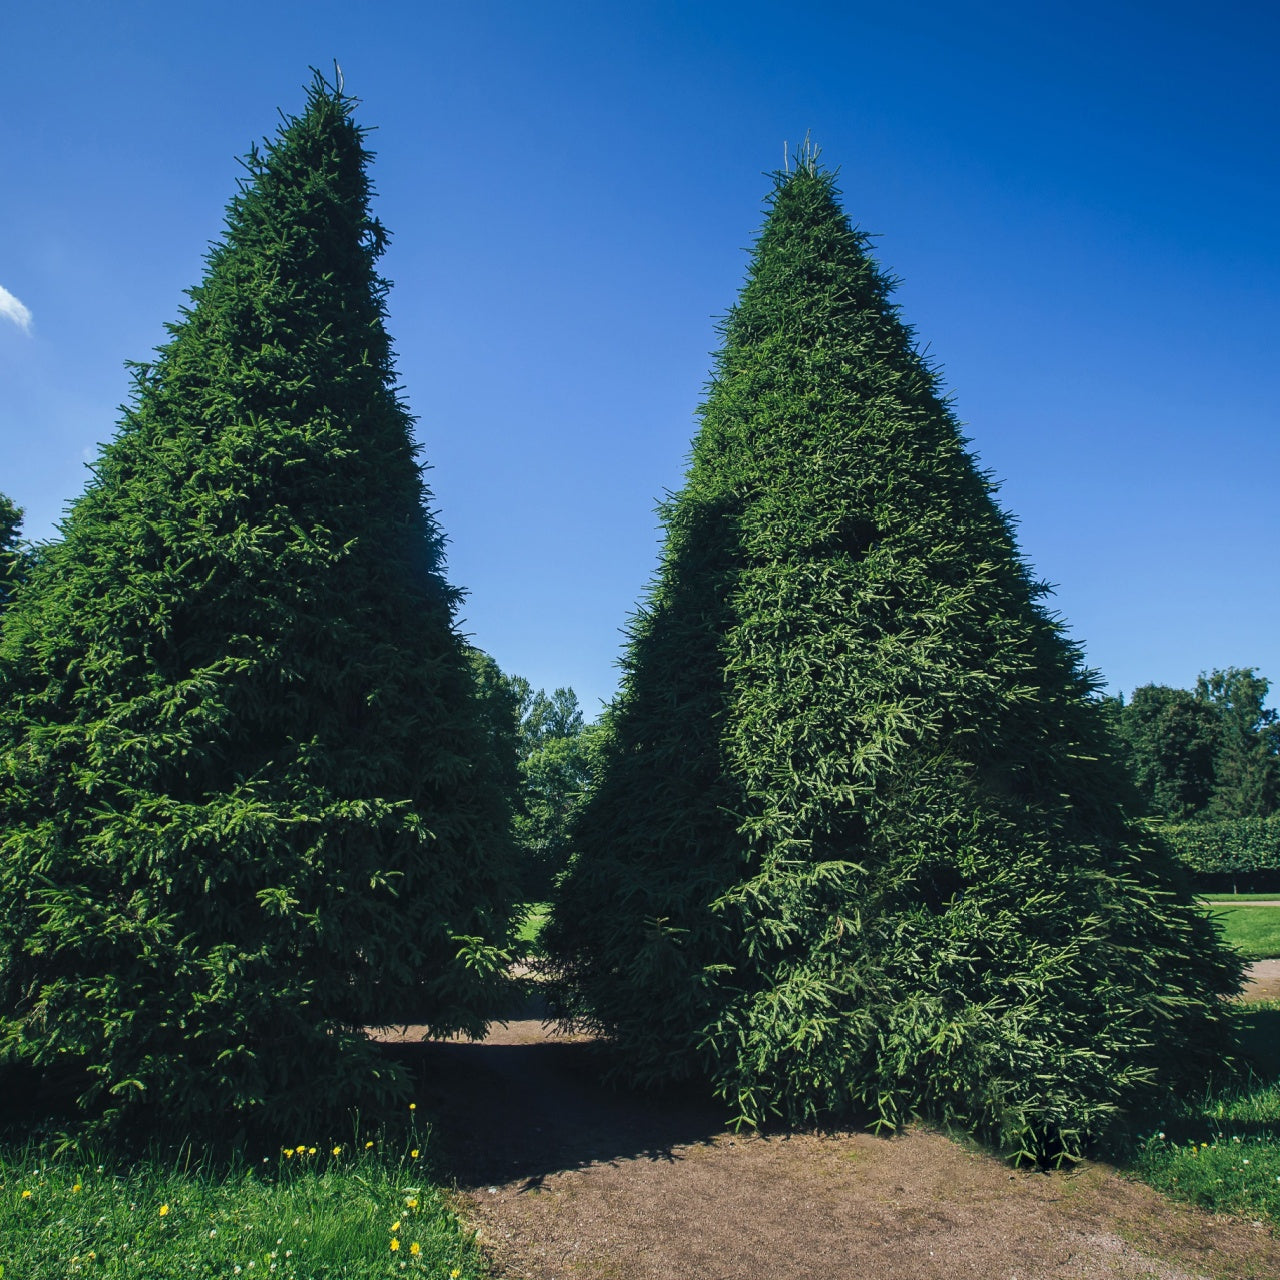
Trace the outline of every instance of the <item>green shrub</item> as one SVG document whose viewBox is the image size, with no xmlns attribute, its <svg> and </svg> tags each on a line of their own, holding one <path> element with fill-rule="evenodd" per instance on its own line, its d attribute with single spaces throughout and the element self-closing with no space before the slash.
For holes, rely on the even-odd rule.
<svg viewBox="0 0 1280 1280">
<path fill-rule="evenodd" d="M 889 300 L 890 285 L 839 207 L 833 178 L 808 162 L 778 180 L 742 297 L 730 315 L 684 489 L 664 506 L 667 540 L 658 577 L 631 628 L 622 686 L 596 782 L 576 825 L 574 858 L 560 882 L 546 939 L 567 1013 L 611 1037 L 620 1074 L 645 1084 L 704 1072 L 743 1121 L 851 1116 L 894 1127 L 921 1112 L 1037 1160 L 1070 1155 L 1145 1096 L 1202 1075 L 1228 1038 L 1223 999 L 1239 982 L 1239 961 L 1221 947 L 1177 867 L 1130 817 L 1133 789 L 1108 751 L 1109 733 L 1078 651 L 1051 615 L 929 369 Z"/>
<path fill-rule="evenodd" d="M 1159 833 L 1190 874 L 1196 887 L 1206 892 L 1280 892 L 1280 818 L 1279 814 L 1271 817 L 1195 822 L 1159 826 Z"/>
<path fill-rule="evenodd" d="M 203 280 L 154 363 L 137 369 L 136 397 L 52 547 L 5 615 L 0 690 L 0 1045 L 48 1074 L 83 1072 L 81 1106 L 135 1128 L 305 1124 L 326 1113 L 387 1102 L 403 1085 L 360 1028 L 404 1022 L 479 1034 L 503 967 L 513 897 L 508 808 L 492 773 L 465 649 L 452 624 L 458 594 L 443 577 L 442 536 L 432 516 L 384 325 L 386 284 L 374 270 L 387 234 L 369 210 L 368 158 L 350 99 L 316 78 L 304 112 L 252 155 Z"/>
</svg>

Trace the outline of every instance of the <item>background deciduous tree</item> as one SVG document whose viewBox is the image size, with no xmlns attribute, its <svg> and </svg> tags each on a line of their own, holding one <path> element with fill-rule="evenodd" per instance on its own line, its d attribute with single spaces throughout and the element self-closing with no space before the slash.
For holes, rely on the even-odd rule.
<svg viewBox="0 0 1280 1280">
<path fill-rule="evenodd" d="M 1270 683 L 1253 668 L 1228 667 L 1200 675 L 1194 691 L 1149 684 L 1136 688 L 1128 702 L 1108 698 L 1104 704 L 1131 774 L 1153 816 L 1171 822 L 1268 817 L 1280 808 L 1280 716 L 1266 704 Z"/>
<path fill-rule="evenodd" d="M 1280 807 L 1280 714 L 1265 706 L 1270 683 L 1252 668 L 1226 668 L 1198 678 L 1196 696 L 1216 711 L 1219 727 L 1215 767 L 1215 786 L 1209 806 L 1211 816 L 1222 818 L 1268 817 Z"/>
<path fill-rule="evenodd" d="M 590 787 L 595 749 L 602 726 L 586 723 L 573 688 L 535 691 L 523 676 L 504 674 L 492 657 L 474 648 L 470 657 L 497 772 L 510 799 L 518 858 L 521 897 L 528 902 L 544 902 L 569 856 L 571 824 Z"/>
<path fill-rule="evenodd" d="M 558 688 L 548 697 L 543 690 L 530 696 L 522 723 L 524 753 L 520 763 L 522 805 L 516 819 L 516 835 L 526 861 L 526 896 L 531 900 L 545 900 L 554 880 L 569 859 L 571 825 L 588 791 L 591 779 L 590 745 L 594 727 L 586 725 L 572 688 Z"/>
<path fill-rule="evenodd" d="M 1157 685 L 1146 685 L 1135 689 L 1128 703 L 1117 703 L 1115 723 L 1135 783 L 1152 813 L 1172 821 L 1183 821 L 1203 811 L 1214 793 L 1220 726 L 1214 708 L 1190 691 Z"/>
</svg>

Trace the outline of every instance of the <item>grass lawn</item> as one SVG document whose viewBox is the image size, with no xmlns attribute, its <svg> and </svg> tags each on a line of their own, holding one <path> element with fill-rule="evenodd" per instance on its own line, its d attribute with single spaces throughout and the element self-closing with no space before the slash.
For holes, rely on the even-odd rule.
<svg viewBox="0 0 1280 1280">
<path fill-rule="evenodd" d="M 1222 924 L 1227 942 L 1251 960 L 1280 957 L 1280 907 L 1228 905 L 1215 902 L 1210 905 L 1211 914 Z"/>
<path fill-rule="evenodd" d="M 372 1280 L 376 1277 L 430 1277 L 434 1280 L 477 1280 L 486 1270 L 473 1236 L 463 1230 L 419 1158 L 385 1156 L 375 1148 L 288 1148 L 256 1162 L 216 1169 L 193 1157 L 119 1165 L 74 1153 L 52 1157 L 33 1148 L 0 1147 L 0 1279 L 5 1280 L 56 1280 L 83 1275 L 138 1280 L 185 1276 L 273 1280 Z"/>
<path fill-rule="evenodd" d="M 517 941 L 523 945 L 527 954 L 536 954 L 539 949 L 539 936 L 549 916 L 550 904 L 541 902 L 524 904 L 524 917 L 516 936 Z"/>
<path fill-rule="evenodd" d="M 1221 1085 L 1157 1121 L 1154 1130 L 1141 1143 L 1130 1165 L 1134 1172 L 1160 1190 L 1212 1210 L 1268 1218 L 1280 1224 L 1280 1002 L 1255 1002 L 1240 1008 L 1241 1038 L 1249 1070 L 1243 1078 Z"/>
<path fill-rule="evenodd" d="M 235 1164 L 216 1163 L 188 1150 L 179 1157 L 124 1161 L 70 1150 L 52 1156 L 51 1148 L 0 1139 L 0 1280 L 61 1280 L 65 1277 L 97 1276 L 107 1280 L 150 1280 L 184 1276 L 238 1280 L 367 1280 L 413 1276 L 442 1280 L 478 1280 L 488 1269 L 473 1236 L 462 1227 L 433 1178 L 413 1128 L 403 1146 L 380 1139 L 339 1144 L 319 1142 L 257 1153 Z M 529 903 L 517 938 L 532 953 L 550 910 L 546 903 Z"/>
</svg>

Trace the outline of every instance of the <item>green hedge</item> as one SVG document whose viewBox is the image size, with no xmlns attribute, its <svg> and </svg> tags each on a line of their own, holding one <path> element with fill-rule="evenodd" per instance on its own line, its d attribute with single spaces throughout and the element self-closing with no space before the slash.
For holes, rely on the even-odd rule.
<svg viewBox="0 0 1280 1280">
<path fill-rule="evenodd" d="M 1266 818 L 1251 818 L 1160 826 L 1161 834 L 1175 854 L 1189 870 L 1198 889 L 1210 892 L 1280 892 L 1280 813 Z"/>
</svg>

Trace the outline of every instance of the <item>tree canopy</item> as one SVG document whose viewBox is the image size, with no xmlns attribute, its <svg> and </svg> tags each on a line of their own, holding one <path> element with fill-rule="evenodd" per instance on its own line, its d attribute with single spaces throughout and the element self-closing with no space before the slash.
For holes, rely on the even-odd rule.
<svg viewBox="0 0 1280 1280">
<path fill-rule="evenodd" d="M 135 393 L 85 492 L 5 619 L 0 677 L 0 1045 L 40 1069 L 84 1072 L 83 1107 L 107 1119 L 199 1129 L 213 1122 L 289 1125 L 396 1094 L 405 1083 L 362 1034 L 364 1025 L 421 1022 L 440 1032 L 480 1033 L 503 961 L 513 890 L 506 801 L 494 777 L 465 647 L 452 625 L 456 603 L 385 330 L 387 284 L 375 269 L 388 235 L 371 211 L 370 158 L 351 98 L 316 76 L 303 111 L 251 154 L 202 280 L 154 361 L 135 367 Z"/>
<path fill-rule="evenodd" d="M 921 1112 L 980 1134 L 1010 1151 L 1044 1160 L 1077 1152 L 1141 1096 L 1202 1072 L 1224 1043 L 1224 997 L 1236 989 L 1240 965 L 1219 943 L 1174 864 L 1131 817 L 1137 799 L 1115 758 L 1091 673 L 1050 613 L 926 360 L 890 300 L 891 285 L 840 208 L 834 178 L 809 157 L 777 179 L 743 292 L 728 318 L 684 487 L 663 506 L 666 541 L 656 580 L 631 625 L 621 687 L 596 783 L 578 820 L 547 939 L 567 1015 L 608 1035 L 620 1075 L 647 1084 L 703 1073 L 744 1121 L 851 1116 L 892 1127 Z"/>
<path fill-rule="evenodd" d="M 1227 667 L 1201 675 L 1193 691 L 1149 684 L 1135 689 L 1127 703 L 1122 699 L 1108 699 L 1108 710 L 1131 774 L 1152 815 L 1167 821 L 1264 818 L 1280 810 L 1280 716 L 1266 704 L 1270 683 L 1252 668 Z"/>
<path fill-rule="evenodd" d="M 567 687 L 535 691 L 524 676 L 504 674 L 490 655 L 473 650 L 473 667 L 498 771 L 511 798 L 513 830 L 519 864 L 521 895 L 526 901 L 544 901 L 555 878 L 569 857 L 569 829 L 589 789 L 599 725 L 586 725 L 575 691 Z"/>
</svg>

